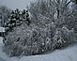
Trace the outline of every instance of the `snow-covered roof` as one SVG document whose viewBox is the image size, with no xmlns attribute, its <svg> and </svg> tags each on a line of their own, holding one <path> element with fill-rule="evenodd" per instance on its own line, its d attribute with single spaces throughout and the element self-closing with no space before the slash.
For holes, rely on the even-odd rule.
<svg viewBox="0 0 77 61">
<path fill-rule="evenodd" d="M 0 27 L 0 32 L 5 32 L 5 28 L 4 27 Z"/>
</svg>

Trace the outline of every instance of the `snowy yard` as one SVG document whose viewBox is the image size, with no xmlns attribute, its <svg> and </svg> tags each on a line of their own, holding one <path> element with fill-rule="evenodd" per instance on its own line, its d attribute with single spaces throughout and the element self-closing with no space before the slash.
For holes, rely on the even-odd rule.
<svg viewBox="0 0 77 61">
<path fill-rule="evenodd" d="M 0 44 L 0 61 L 77 61 L 77 45 L 74 45 L 70 47 L 68 47 L 64 49 L 60 50 L 56 50 L 53 52 L 48 54 L 42 55 L 28 56 L 24 56 L 20 58 L 15 57 L 11 57 L 11 58 L 7 56 L 3 51 L 2 53 L 2 46 Z"/>
</svg>

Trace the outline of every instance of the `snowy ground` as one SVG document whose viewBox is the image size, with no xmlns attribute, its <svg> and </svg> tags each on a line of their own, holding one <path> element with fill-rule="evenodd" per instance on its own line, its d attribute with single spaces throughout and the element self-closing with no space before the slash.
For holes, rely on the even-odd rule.
<svg viewBox="0 0 77 61">
<path fill-rule="evenodd" d="M 24 56 L 20 58 L 19 57 L 17 58 L 18 57 L 13 57 L 11 58 L 6 55 L 2 50 L 2 46 L 3 46 L 1 43 L 0 48 L 0 61 L 77 61 L 77 44 L 74 45 L 65 49 L 60 50 L 56 50 L 53 52 L 48 54 L 42 55 L 28 56 Z M 0 41 L 2 39 L 1 37 Z"/>
</svg>

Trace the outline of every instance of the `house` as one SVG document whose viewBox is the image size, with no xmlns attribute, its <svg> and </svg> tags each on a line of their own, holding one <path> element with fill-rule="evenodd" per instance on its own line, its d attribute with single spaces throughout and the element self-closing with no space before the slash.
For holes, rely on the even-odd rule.
<svg viewBox="0 0 77 61">
<path fill-rule="evenodd" d="M 3 45 L 3 41 L 5 36 L 5 28 L 4 27 L 0 27 L 0 46 Z"/>
<path fill-rule="evenodd" d="M 0 27 L 0 37 L 4 37 L 5 33 L 5 28 L 4 27 Z"/>
</svg>

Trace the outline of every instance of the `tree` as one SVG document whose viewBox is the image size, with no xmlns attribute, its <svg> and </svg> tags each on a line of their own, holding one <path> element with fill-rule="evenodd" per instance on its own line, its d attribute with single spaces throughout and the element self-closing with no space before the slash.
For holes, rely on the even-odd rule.
<svg viewBox="0 0 77 61">
<path fill-rule="evenodd" d="M 29 26 L 31 22 L 30 15 L 28 10 L 23 9 L 22 13 L 23 21 L 24 23 L 25 21 L 28 26 Z"/>
<path fill-rule="evenodd" d="M 76 20 L 77 22 L 76 18 L 77 12 L 76 14 L 77 10 L 76 6 L 77 8 L 76 4 L 72 4 L 72 0 L 67 1 L 69 0 L 47 0 L 49 1 L 45 0 L 41 0 L 39 1 L 34 2 L 36 3 L 31 3 L 31 7 L 30 5 L 29 10 L 30 11 L 33 17 L 32 20 L 35 24 L 39 26 L 39 24 L 40 24 L 45 27 L 45 24 L 53 22 L 55 23 L 56 27 L 60 27 L 60 28 L 64 26 L 65 25 L 67 25 L 69 29 L 74 28 L 76 31 Z"/>
<path fill-rule="evenodd" d="M 45 24 L 51 23 L 53 20 L 52 10 L 50 10 L 50 8 L 48 4 L 45 0 L 40 0 L 38 1 L 34 2 L 36 3 L 31 3 L 29 8 L 28 6 L 28 9 L 32 15 L 32 20 L 31 20 L 35 25 L 36 23 L 36 27 L 38 24 L 39 28 L 40 26 L 44 27 L 45 27 Z M 40 25 L 40 24 L 41 24 L 42 25 Z"/>
<path fill-rule="evenodd" d="M 41 0 L 39 1 L 34 2 L 36 3 L 31 3 L 31 6 L 29 7 L 30 11 L 31 12 L 33 16 L 34 24 L 38 25 L 41 29 L 42 25 L 44 27 L 46 27 L 46 25 L 53 22 L 54 23 L 56 28 L 55 31 L 52 32 L 56 32 L 57 28 L 58 28 L 62 29 L 65 25 L 68 30 L 69 31 L 72 30 L 73 27 L 75 32 L 76 32 L 77 26 L 77 19 L 76 21 L 77 11 L 76 4 L 72 5 L 74 4 L 70 4 L 73 2 L 71 0 L 67 1 L 69 0 Z M 59 37 L 59 35 L 57 35 L 60 39 L 62 43 L 63 39 L 65 42 L 64 38 L 65 39 L 64 37 Z M 70 36 L 67 36 L 68 38 L 67 38 L 69 42 L 69 37 Z M 55 36 L 54 34 L 52 38 Z M 68 33 L 70 32 L 67 32 L 67 34 Z M 68 42 L 67 43 L 68 45 Z"/>
<path fill-rule="evenodd" d="M 10 14 L 10 12 L 11 10 L 5 6 L 0 6 L 0 15 L 1 19 L 0 17 L 1 21 L 1 26 L 4 27 L 5 27 L 5 23 L 8 21 L 8 17 Z"/>
<path fill-rule="evenodd" d="M 16 26 L 16 20 L 14 11 L 12 10 L 9 16 L 8 15 L 8 20 L 5 24 L 6 32 L 8 31 L 12 31 L 14 26 L 15 28 Z"/>
</svg>

